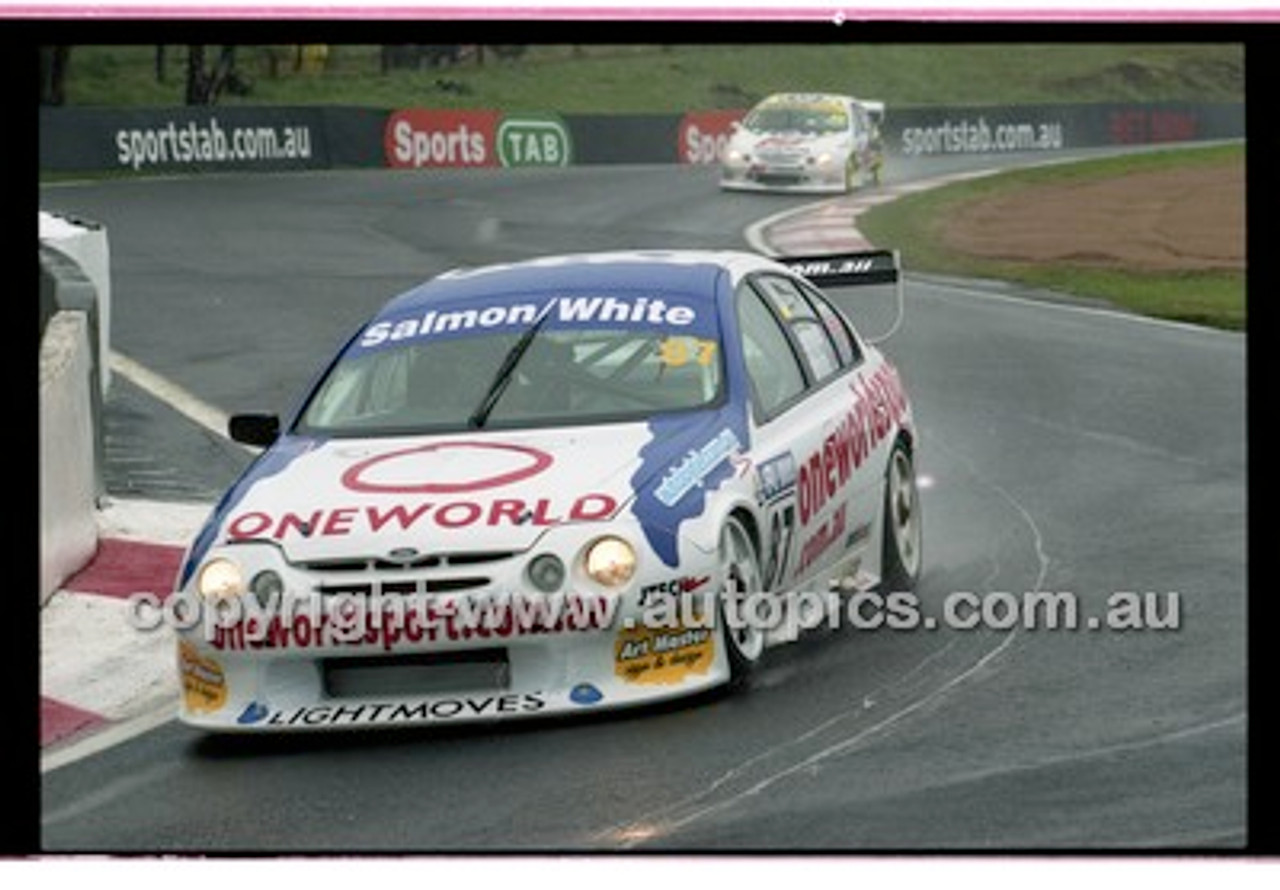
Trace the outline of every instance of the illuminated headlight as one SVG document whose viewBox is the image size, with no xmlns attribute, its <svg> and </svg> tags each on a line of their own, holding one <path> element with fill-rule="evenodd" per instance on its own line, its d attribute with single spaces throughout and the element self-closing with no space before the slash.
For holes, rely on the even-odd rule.
<svg viewBox="0 0 1280 890">
<path fill-rule="evenodd" d="M 824 167 L 830 165 L 833 160 L 833 156 L 829 153 L 823 153 L 818 155 L 815 162 L 818 166 L 822 166 Z"/>
<path fill-rule="evenodd" d="M 284 591 L 284 585 L 281 576 L 275 571 L 268 569 L 257 573 L 250 582 L 249 588 L 261 606 L 266 607 L 274 602 L 278 602 Z"/>
<path fill-rule="evenodd" d="M 744 162 L 744 156 L 742 152 L 736 149 L 731 149 L 726 152 L 725 159 L 727 163 L 734 164 L 738 164 Z"/>
<path fill-rule="evenodd" d="M 204 564 L 199 571 L 196 581 L 196 589 L 206 599 L 217 599 L 237 597 L 243 594 L 246 588 L 241 570 L 235 562 L 224 558 L 216 558 Z"/>
<path fill-rule="evenodd" d="M 584 559 L 585 571 L 592 580 L 606 587 L 618 587 L 628 582 L 634 574 L 636 566 L 636 554 L 630 544 L 620 538 L 614 537 L 604 537 L 594 542 L 587 548 Z"/>
<path fill-rule="evenodd" d="M 530 583 L 538 590 L 544 593 L 554 593 L 560 589 L 564 581 L 566 574 L 564 563 L 554 554 L 545 553 L 535 557 L 528 565 L 526 573 Z"/>
</svg>

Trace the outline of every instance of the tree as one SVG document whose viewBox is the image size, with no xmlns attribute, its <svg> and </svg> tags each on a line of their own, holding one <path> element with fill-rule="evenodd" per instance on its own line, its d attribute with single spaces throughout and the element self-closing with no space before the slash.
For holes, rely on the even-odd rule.
<svg viewBox="0 0 1280 890">
<path fill-rule="evenodd" d="M 188 49 L 186 92 L 186 105 L 214 105 L 224 90 L 237 95 L 246 95 L 250 90 L 250 85 L 238 75 L 235 69 L 235 46 L 223 46 L 211 70 L 205 71 L 206 59 L 205 48 L 201 45 L 190 45 Z"/>
<path fill-rule="evenodd" d="M 71 46 L 62 45 L 58 46 L 42 46 L 39 50 L 40 72 L 40 104 L 59 106 L 65 104 L 65 82 L 71 51 Z"/>
</svg>

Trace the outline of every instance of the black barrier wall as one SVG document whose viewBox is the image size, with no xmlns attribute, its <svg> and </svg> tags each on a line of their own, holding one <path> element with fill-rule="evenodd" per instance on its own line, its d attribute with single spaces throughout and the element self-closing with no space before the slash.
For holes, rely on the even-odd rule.
<svg viewBox="0 0 1280 890">
<path fill-rule="evenodd" d="M 689 156 L 686 139 L 689 122 L 702 123 L 702 137 L 711 145 L 726 137 L 735 113 L 722 110 L 674 115 L 524 115 L 479 111 L 384 110 L 348 107 L 225 107 L 133 109 L 40 108 L 39 159 L 41 171 L 210 172 L 220 170 L 280 170 L 399 166 L 488 166 L 535 162 L 588 164 L 709 162 L 715 152 Z M 1245 104 L 1108 103 L 1083 105 L 887 109 L 882 129 L 889 155 L 922 156 L 1030 151 L 1243 138 L 1245 134 Z M 543 138 L 557 142 L 554 152 L 536 152 Z M 396 151 L 411 146 L 433 149 L 408 155 Z M 507 142 L 515 149 L 524 144 L 534 151 L 506 152 Z M 419 125 L 427 130 L 392 129 Z"/>
</svg>

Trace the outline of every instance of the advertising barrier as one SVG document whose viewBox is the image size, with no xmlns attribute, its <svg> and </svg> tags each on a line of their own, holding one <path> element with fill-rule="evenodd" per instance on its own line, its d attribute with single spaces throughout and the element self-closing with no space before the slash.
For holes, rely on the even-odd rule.
<svg viewBox="0 0 1280 890">
<path fill-rule="evenodd" d="M 319 169 L 349 167 L 380 167 L 412 169 L 558 166 L 589 164 L 714 164 L 743 109 L 694 110 L 682 115 L 513 113 L 490 110 L 227 106 L 223 107 L 136 109 L 40 108 L 39 158 L 42 171 L 128 170 L 138 172 Z M 888 108 L 881 128 L 887 155 L 915 157 L 1065 149 L 1239 138 L 1245 136 L 1244 103 L 1102 103 L 1079 105 L 981 106 L 933 108 Z"/>
</svg>

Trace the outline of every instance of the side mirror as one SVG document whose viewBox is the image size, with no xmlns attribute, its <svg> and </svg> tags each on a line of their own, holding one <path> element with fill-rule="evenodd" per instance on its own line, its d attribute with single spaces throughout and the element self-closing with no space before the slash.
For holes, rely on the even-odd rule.
<svg viewBox="0 0 1280 890">
<path fill-rule="evenodd" d="M 228 431 L 232 440 L 244 444 L 257 447 L 270 447 L 280 436 L 280 421 L 278 415 L 261 413 L 234 414 L 229 420 Z"/>
</svg>

